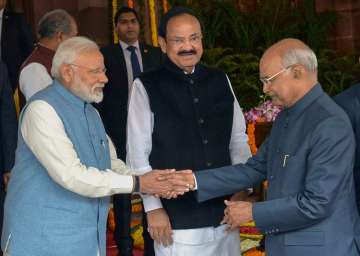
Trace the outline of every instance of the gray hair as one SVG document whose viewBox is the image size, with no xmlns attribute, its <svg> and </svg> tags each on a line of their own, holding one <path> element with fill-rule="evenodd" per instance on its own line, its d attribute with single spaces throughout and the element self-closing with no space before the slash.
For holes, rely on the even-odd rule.
<svg viewBox="0 0 360 256">
<path fill-rule="evenodd" d="M 99 46 L 93 41 L 85 37 L 77 36 L 66 40 L 60 44 L 54 56 L 52 64 L 51 72 L 52 76 L 56 79 L 61 79 L 60 68 L 62 64 L 71 64 L 83 53 L 95 50 L 99 50 Z"/>
<path fill-rule="evenodd" d="M 299 64 L 305 67 L 306 70 L 310 72 L 316 72 L 317 70 L 318 64 L 317 59 L 315 54 L 311 49 L 307 47 L 301 48 L 297 47 L 299 48 L 294 48 L 290 49 L 283 54 L 282 59 L 282 64 L 284 67 L 288 67 L 295 64 Z"/>
<path fill-rule="evenodd" d="M 54 10 L 49 12 L 44 15 L 40 20 L 38 24 L 37 32 L 40 38 L 46 37 L 50 38 L 54 36 L 57 32 L 62 32 L 66 34 L 70 34 L 72 31 L 71 23 L 72 17 L 69 13 L 62 9 L 56 9 Z"/>
</svg>

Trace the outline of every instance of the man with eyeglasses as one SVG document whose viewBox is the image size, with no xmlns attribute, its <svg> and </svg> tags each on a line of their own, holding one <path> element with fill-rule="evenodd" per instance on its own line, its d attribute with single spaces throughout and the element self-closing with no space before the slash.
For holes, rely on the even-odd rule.
<svg viewBox="0 0 360 256">
<path fill-rule="evenodd" d="M 62 9 L 56 9 L 45 14 L 39 21 L 37 29 L 37 33 L 39 36 L 39 40 L 35 48 L 28 58 L 24 62 L 20 70 L 19 81 L 19 90 L 20 108 L 23 107 L 28 99 L 37 92 L 45 88 L 52 83 L 53 80 L 50 74 L 52 60 L 56 50 L 62 41 L 77 35 L 78 31 L 75 19 L 64 10 Z"/>
<path fill-rule="evenodd" d="M 1 246 L 6 256 L 64 256 L 68 255 L 91 256 L 106 256 L 106 226 L 110 194 L 139 192 L 166 196 L 168 192 L 181 194 L 188 190 L 186 184 L 175 187 L 166 179 L 174 173 L 174 170 L 154 171 L 137 177 L 117 156 L 114 147 L 106 133 L 99 115 L 91 103 L 101 101 L 103 97 L 103 89 L 107 79 L 102 55 L 96 43 L 84 37 L 73 37 L 60 44 L 53 58 L 51 73 L 54 78 L 52 85 L 33 96 L 24 108 L 20 117 L 18 144 L 15 163 L 8 186 L 5 204 Z"/>
<path fill-rule="evenodd" d="M 194 172 L 194 174 L 182 174 L 187 182 L 195 187 L 198 200 L 202 202 L 208 202 L 218 197 L 260 184 L 263 180 L 268 179 L 267 199 L 263 202 L 226 202 L 223 223 L 227 223 L 231 229 L 237 229 L 242 224 L 253 220 L 258 228 L 265 234 L 266 256 L 280 256 L 359 255 L 360 236 L 359 215 L 356 205 L 353 175 L 352 171 L 354 158 L 355 141 L 350 122 L 343 110 L 323 91 L 317 77 L 317 60 L 313 51 L 301 41 L 294 39 L 284 39 L 267 49 L 260 61 L 260 78 L 263 83 L 263 91 L 271 97 L 274 104 L 280 105 L 284 108 L 273 124 L 271 134 L 261 146 L 256 154 L 244 164 Z"/>
<path fill-rule="evenodd" d="M 239 104 L 234 96 L 229 80 L 224 72 L 217 69 L 207 67 L 199 63 L 203 52 L 202 41 L 202 30 L 199 21 L 190 9 L 177 7 L 172 9 L 162 18 L 159 28 L 159 42 L 162 50 L 166 55 L 163 65 L 158 69 L 144 73 L 134 81 L 129 103 L 127 138 L 127 159 L 132 168 L 144 173 L 153 168 L 200 169 L 224 166 L 233 163 L 245 162 L 251 155 L 247 141 L 245 121 Z M 228 256 L 240 256 L 239 231 L 226 232 L 226 225 L 220 225 L 225 206 L 223 200 L 229 196 L 204 203 L 197 203 L 194 193 L 189 193 L 183 197 L 175 199 L 159 199 L 148 196 L 143 197 L 144 205 L 147 216 L 149 233 L 155 241 L 155 254 L 163 256 L 177 255 Z"/>
<path fill-rule="evenodd" d="M 116 13 L 114 18 L 115 32 L 119 39 L 119 43 L 109 45 L 101 49 L 104 56 L 104 60 L 107 72 L 108 81 L 104 90 L 104 100 L 97 107 L 104 123 L 105 128 L 108 134 L 114 142 L 118 157 L 124 161 L 126 158 L 126 132 L 128 97 L 134 79 L 139 76 L 142 71 L 147 71 L 159 67 L 161 62 L 162 56 L 160 48 L 148 45 L 139 41 L 140 31 L 140 22 L 138 14 L 133 8 L 125 7 L 121 7 Z M 113 201 L 115 220 L 115 226 L 114 237 L 120 256 L 132 256 L 133 242 L 131 235 L 131 194 L 120 194 L 113 197 Z M 144 242 L 144 252 L 145 256 L 154 256 L 152 240 L 146 230 L 143 232 Z"/>
</svg>

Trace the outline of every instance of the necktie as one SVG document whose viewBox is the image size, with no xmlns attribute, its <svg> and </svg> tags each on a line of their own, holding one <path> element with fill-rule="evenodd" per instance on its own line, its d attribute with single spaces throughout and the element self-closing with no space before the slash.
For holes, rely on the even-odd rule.
<svg viewBox="0 0 360 256">
<path fill-rule="evenodd" d="M 141 72 L 140 65 L 135 51 L 136 49 L 136 47 L 134 46 L 129 46 L 128 45 L 127 50 L 131 52 L 130 58 L 132 67 L 133 79 L 133 80 L 139 76 Z"/>
</svg>

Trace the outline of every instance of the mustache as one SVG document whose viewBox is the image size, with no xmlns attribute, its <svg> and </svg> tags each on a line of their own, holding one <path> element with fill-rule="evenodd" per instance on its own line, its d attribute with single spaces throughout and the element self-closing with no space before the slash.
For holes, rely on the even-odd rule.
<svg viewBox="0 0 360 256">
<path fill-rule="evenodd" d="M 194 55 L 198 52 L 197 51 L 193 49 L 194 50 L 183 50 L 178 52 L 177 55 L 182 56 Z"/>
</svg>

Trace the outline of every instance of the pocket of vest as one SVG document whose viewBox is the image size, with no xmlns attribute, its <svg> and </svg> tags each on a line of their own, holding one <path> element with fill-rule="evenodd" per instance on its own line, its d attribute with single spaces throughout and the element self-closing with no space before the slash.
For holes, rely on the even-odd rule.
<svg viewBox="0 0 360 256">
<path fill-rule="evenodd" d="M 300 232 L 296 232 L 290 233 L 284 235 L 284 244 L 288 246 L 320 246 L 324 245 L 325 241 L 325 236 L 324 232 L 320 231 L 304 231 Z"/>
<path fill-rule="evenodd" d="M 10 246 L 11 238 L 12 234 L 10 233 L 6 241 L 4 251 L 3 250 L 4 256 L 9 255 L 10 255 Z"/>
</svg>

